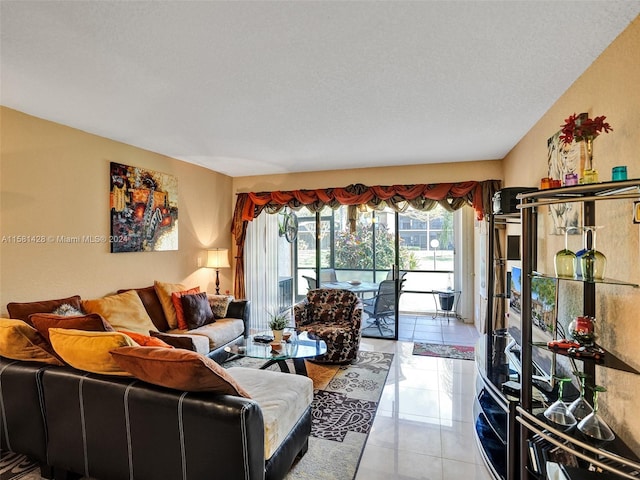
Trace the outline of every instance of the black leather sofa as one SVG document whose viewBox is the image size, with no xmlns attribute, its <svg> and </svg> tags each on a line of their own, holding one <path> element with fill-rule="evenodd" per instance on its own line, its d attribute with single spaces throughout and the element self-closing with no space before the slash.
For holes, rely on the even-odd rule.
<svg viewBox="0 0 640 480">
<path fill-rule="evenodd" d="M 284 478 L 296 457 L 307 452 L 311 423 L 311 408 L 307 409 L 269 460 L 264 459 L 264 429 L 262 411 L 255 401 L 237 396 L 182 392 L 155 386 L 135 379 L 96 375 L 66 367 L 44 367 L 39 364 L 9 360 L 0 357 L 0 424 L 1 448 L 28 455 L 43 465 L 42 474 L 48 477 L 54 471 L 56 479 L 69 472 L 104 480 L 150 480 L 165 479 L 204 480 L 208 479 L 243 480 L 274 480 Z"/>
<path fill-rule="evenodd" d="M 25 454 L 41 465 L 41 475 L 47 478 L 52 478 L 52 472 L 47 463 L 47 449 L 45 420 L 41 400 L 42 375 L 48 367 L 42 364 L 22 362 L 0 358 L 0 449 Z"/>
</svg>

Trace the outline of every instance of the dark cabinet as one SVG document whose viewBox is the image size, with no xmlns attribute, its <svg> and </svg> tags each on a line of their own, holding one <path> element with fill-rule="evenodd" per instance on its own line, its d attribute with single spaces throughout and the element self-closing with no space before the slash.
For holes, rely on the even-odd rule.
<svg viewBox="0 0 640 480">
<path fill-rule="evenodd" d="M 602 478 L 637 478 L 640 467 L 638 456 L 633 452 L 617 437 L 615 441 L 598 445 L 581 436 L 576 430 L 562 431 L 548 422 L 542 414 L 545 406 L 538 406 L 533 398 L 535 389 L 532 382 L 533 366 L 532 356 L 534 349 L 547 348 L 534 342 L 532 337 L 531 280 L 537 276 L 554 276 L 544 272 L 538 272 L 535 265 L 538 234 L 537 229 L 537 212 L 539 206 L 575 202 L 581 203 L 583 215 L 582 225 L 594 226 L 596 205 L 609 200 L 638 200 L 640 196 L 640 180 L 589 184 L 538 191 L 519 195 L 520 203 L 523 245 L 522 252 L 522 282 L 521 321 L 522 328 L 520 405 L 516 407 L 516 420 L 520 426 L 519 457 L 519 478 L 542 480 L 547 478 L 535 465 L 536 449 L 532 447 L 543 442 L 549 446 L 544 452 L 554 449 L 562 452 L 561 458 L 567 459 L 557 463 L 566 464 L 572 463 L 573 478 L 586 478 L 588 468 L 604 472 Z M 621 280 L 606 278 L 602 280 L 586 280 L 580 277 L 573 278 L 557 277 L 557 282 L 582 282 L 582 314 L 596 317 L 596 290 L 600 284 L 614 285 L 618 288 L 637 288 L 637 285 Z M 596 382 L 596 364 L 606 368 L 612 368 L 638 374 L 636 370 L 615 357 L 611 352 L 606 352 L 603 360 L 570 357 L 573 366 L 586 374 L 592 387 Z M 549 403 L 556 399 L 550 396 Z"/>
<path fill-rule="evenodd" d="M 518 404 L 518 398 L 514 392 L 508 393 L 504 391 L 502 385 L 507 382 L 517 380 L 517 375 L 515 370 L 504 353 L 508 339 L 505 331 L 497 331 L 491 336 L 485 335 L 480 338 L 476 346 L 476 365 L 477 369 L 476 392 L 473 409 L 476 441 L 482 457 L 492 475 L 495 479 L 510 480 L 516 479 L 518 470 L 517 464 L 518 438 L 515 420 L 515 410 Z"/>
<path fill-rule="evenodd" d="M 504 318 L 507 300 L 506 269 L 505 239 L 507 238 L 505 226 L 509 223 L 520 223 L 520 214 L 493 214 L 488 216 L 486 276 L 487 299 L 486 334 L 482 336 L 476 346 L 476 363 L 477 371 L 476 394 L 474 406 L 475 436 L 481 455 L 493 477 L 497 480 L 514 480 L 519 477 L 518 452 L 519 437 L 516 426 L 515 412 L 519 399 L 517 390 L 509 390 L 502 385 L 516 385 L 519 380 L 516 367 L 505 353 L 510 340 L 506 330 Z"/>
</svg>

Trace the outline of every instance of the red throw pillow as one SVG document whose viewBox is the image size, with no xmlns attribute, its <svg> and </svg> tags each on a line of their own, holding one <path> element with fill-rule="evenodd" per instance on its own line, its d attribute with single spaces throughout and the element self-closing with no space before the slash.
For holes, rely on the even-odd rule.
<svg viewBox="0 0 640 480">
<path fill-rule="evenodd" d="M 185 321 L 183 308 L 181 298 L 184 295 L 199 293 L 200 291 L 199 285 L 198 286 L 185 291 L 176 292 L 172 292 L 171 296 L 172 302 L 174 306 L 176 311 L 176 315 L 178 323 L 178 328 L 182 330 L 187 330 L 188 328 L 187 322 Z"/>
</svg>

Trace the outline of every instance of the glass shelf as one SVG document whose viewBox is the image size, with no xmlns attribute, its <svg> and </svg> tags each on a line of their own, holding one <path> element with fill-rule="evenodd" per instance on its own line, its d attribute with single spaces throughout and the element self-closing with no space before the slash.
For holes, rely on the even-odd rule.
<svg viewBox="0 0 640 480">
<path fill-rule="evenodd" d="M 602 182 L 590 184 L 583 184 L 552 189 L 545 189 L 532 192 L 518 194 L 517 198 L 522 199 L 559 199 L 566 202 L 577 201 L 582 201 L 587 196 L 592 196 L 600 198 L 627 198 L 628 195 L 634 195 L 640 197 L 640 179 L 632 179 L 618 182 Z"/>
<path fill-rule="evenodd" d="M 584 283 L 601 284 L 605 284 L 627 286 L 638 288 L 640 285 L 626 281 L 609 278 L 589 280 L 586 280 L 582 277 L 573 277 L 556 276 L 535 271 L 531 273 L 533 277 L 551 278 L 564 281 L 568 281 Z"/>
<path fill-rule="evenodd" d="M 545 343 L 535 342 L 531 345 L 550 352 L 573 359 L 585 362 L 590 362 L 607 368 L 636 374 L 640 373 L 639 371 L 602 347 L 598 346 L 603 349 L 605 353 L 601 359 L 597 360 L 593 358 L 570 355 L 563 349 L 553 349 L 548 347 Z"/>
</svg>

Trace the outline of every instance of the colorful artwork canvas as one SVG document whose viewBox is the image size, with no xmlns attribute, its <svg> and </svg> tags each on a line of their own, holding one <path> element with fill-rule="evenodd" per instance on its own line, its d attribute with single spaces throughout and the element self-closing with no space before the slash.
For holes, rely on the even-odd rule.
<svg viewBox="0 0 640 480">
<path fill-rule="evenodd" d="M 178 196 L 177 177 L 145 169 L 111 162 L 110 169 L 111 253 L 178 250 Z"/>
</svg>

